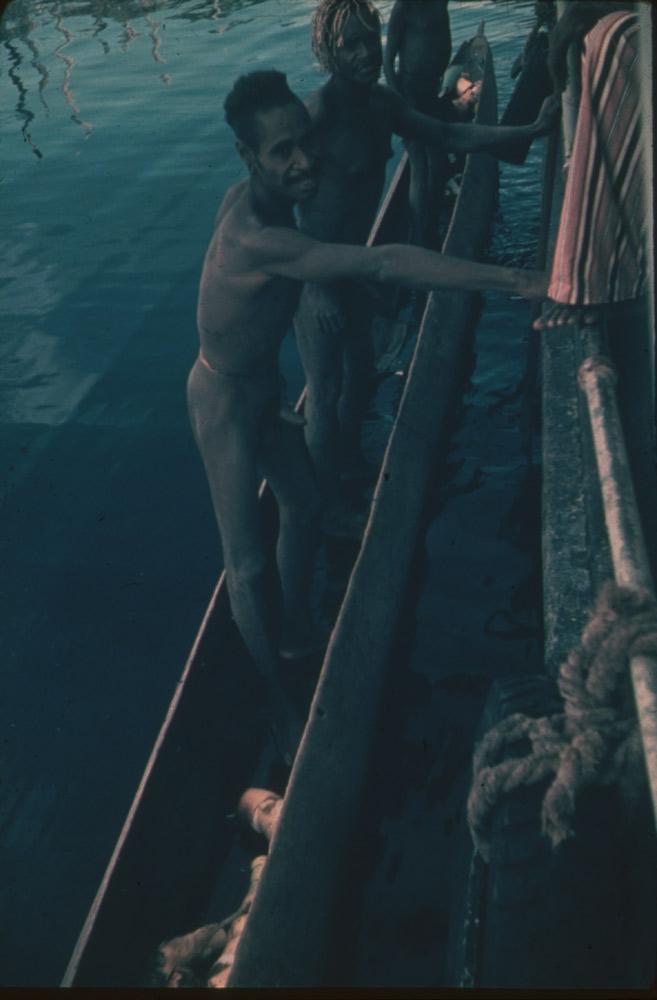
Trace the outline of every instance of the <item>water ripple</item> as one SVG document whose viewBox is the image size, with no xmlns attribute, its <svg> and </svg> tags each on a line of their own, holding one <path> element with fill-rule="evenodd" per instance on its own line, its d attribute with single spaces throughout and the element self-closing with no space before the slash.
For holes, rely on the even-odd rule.
<svg viewBox="0 0 657 1000">
<path fill-rule="evenodd" d="M 85 138 L 89 136 L 93 128 L 91 123 L 80 118 L 80 109 L 76 106 L 74 95 L 70 85 L 73 71 L 77 61 L 72 56 L 62 51 L 74 40 L 75 36 L 64 24 L 62 15 L 59 11 L 55 20 L 55 29 L 64 36 L 64 41 L 55 48 L 55 55 L 65 64 L 65 68 L 62 89 L 67 103 L 71 111 L 71 119 L 82 128 L 85 133 Z"/>
<path fill-rule="evenodd" d="M 10 62 L 8 75 L 18 92 L 18 100 L 16 106 L 17 116 L 22 119 L 23 123 L 21 130 L 24 140 L 38 159 L 42 159 L 43 155 L 41 151 L 32 140 L 30 128 L 35 116 L 27 104 L 27 91 L 18 72 L 22 60 L 19 50 L 6 38 L 3 43 L 9 55 Z"/>
</svg>

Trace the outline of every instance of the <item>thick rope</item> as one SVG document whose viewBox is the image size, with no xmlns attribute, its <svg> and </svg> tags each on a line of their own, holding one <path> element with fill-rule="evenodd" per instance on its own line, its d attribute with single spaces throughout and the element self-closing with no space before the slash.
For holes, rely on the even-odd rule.
<svg viewBox="0 0 657 1000">
<path fill-rule="evenodd" d="M 522 714 L 511 715 L 488 732 L 474 752 L 473 783 L 468 801 L 468 818 L 473 841 L 486 862 L 490 856 L 491 812 L 502 795 L 553 777 L 542 802 L 541 829 L 555 847 L 573 834 L 573 822 L 578 796 L 585 787 L 617 784 L 628 803 L 636 801 L 644 779 L 642 752 L 629 668 L 630 659 L 637 654 L 657 655 L 657 602 L 650 592 L 619 587 L 608 582 L 601 592 L 594 611 L 582 635 L 580 646 L 561 665 L 557 684 L 564 704 L 562 713 L 535 719 Z M 519 741 L 530 742 L 530 753 L 517 756 Z"/>
</svg>

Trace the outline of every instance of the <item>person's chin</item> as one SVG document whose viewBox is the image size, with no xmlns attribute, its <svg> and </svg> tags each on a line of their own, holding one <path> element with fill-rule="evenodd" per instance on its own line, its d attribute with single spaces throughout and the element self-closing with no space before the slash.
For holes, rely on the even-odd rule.
<svg viewBox="0 0 657 1000">
<path fill-rule="evenodd" d="M 310 181 L 305 181 L 294 185 L 294 195 L 296 200 L 301 201 L 309 200 L 317 191 L 317 180 L 312 180 Z"/>
</svg>

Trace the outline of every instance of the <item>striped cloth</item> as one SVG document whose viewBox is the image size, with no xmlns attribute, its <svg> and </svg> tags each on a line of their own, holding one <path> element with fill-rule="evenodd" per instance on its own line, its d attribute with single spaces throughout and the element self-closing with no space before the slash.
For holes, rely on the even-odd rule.
<svg viewBox="0 0 657 1000">
<path fill-rule="evenodd" d="M 644 195 L 639 77 L 639 21 L 636 15 L 619 10 L 601 19 L 585 37 L 582 61 L 582 92 L 548 293 L 551 300 L 564 304 L 583 305 L 605 304 L 637 298 L 644 290 L 646 274 L 645 239 L 646 205 Z"/>
</svg>

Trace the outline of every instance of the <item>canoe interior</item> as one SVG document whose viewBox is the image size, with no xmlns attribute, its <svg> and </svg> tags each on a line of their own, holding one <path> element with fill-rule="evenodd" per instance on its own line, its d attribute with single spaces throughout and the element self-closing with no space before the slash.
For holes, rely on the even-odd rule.
<svg viewBox="0 0 657 1000">
<path fill-rule="evenodd" d="M 257 676 L 230 615 L 225 579 L 222 574 L 203 620 L 100 887 L 96 895 L 63 980 L 62 986 L 115 986 L 143 983 L 149 976 L 149 962 L 161 940 L 187 931 L 198 924 L 214 892 L 210 873 L 219 871 L 235 837 L 235 826 L 227 820 L 245 787 L 252 783 L 268 744 L 261 691 Z M 394 173 L 371 232 L 369 245 L 405 240 L 408 229 L 407 197 L 409 181 L 408 157 L 405 153 Z M 273 535 L 277 525 L 276 507 L 269 489 L 263 484 L 261 501 L 266 533 Z M 272 781 L 271 775 L 261 775 L 260 782 Z"/>
</svg>

